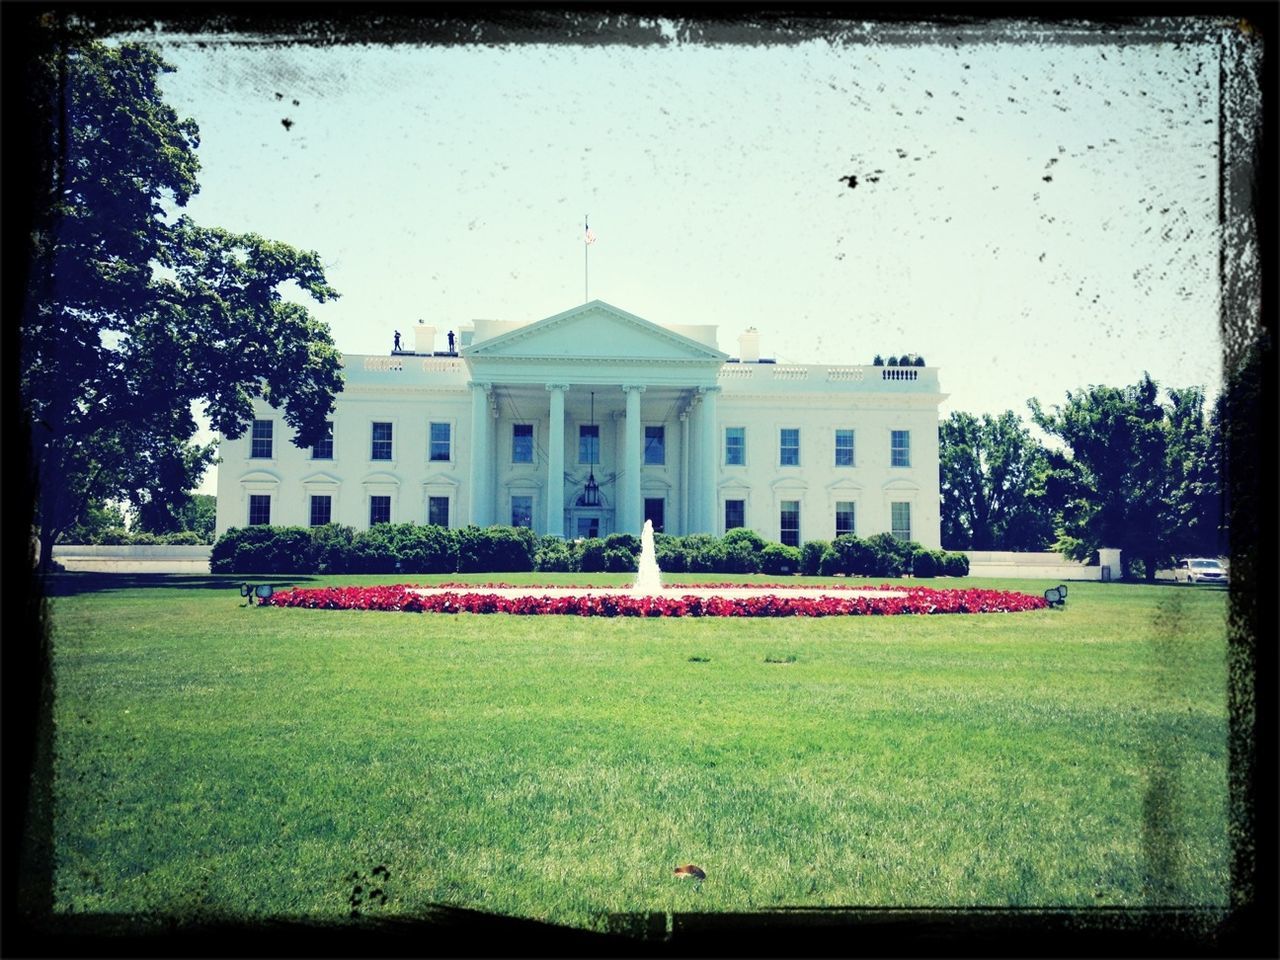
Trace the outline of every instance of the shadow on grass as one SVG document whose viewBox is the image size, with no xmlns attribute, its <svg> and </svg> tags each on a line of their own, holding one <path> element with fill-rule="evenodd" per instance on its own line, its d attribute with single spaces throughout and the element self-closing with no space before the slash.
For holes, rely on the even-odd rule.
<svg viewBox="0 0 1280 960">
<path fill-rule="evenodd" d="M 63 597 L 97 593 L 156 588 L 189 590 L 238 591 L 241 583 L 269 584 L 276 590 L 314 582 L 317 578 L 310 575 L 263 574 L 257 575 L 226 574 L 220 575 L 199 574 L 195 575 L 172 574 L 78 572 L 60 572 L 48 575 L 44 581 L 44 594 L 48 597 Z"/>
</svg>

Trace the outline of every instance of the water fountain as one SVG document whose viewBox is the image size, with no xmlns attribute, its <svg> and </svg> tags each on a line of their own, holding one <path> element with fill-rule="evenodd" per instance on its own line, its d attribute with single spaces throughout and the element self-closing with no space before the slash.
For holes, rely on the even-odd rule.
<svg viewBox="0 0 1280 960">
<path fill-rule="evenodd" d="M 641 535 L 641 552 L 636 579 L 631 589 L 631 594 L 643 596 L 659 596 L 662 592 L 661 572 L 656 559 L 653 526 L 651 520 L 646 520 Z"/>
</svg>

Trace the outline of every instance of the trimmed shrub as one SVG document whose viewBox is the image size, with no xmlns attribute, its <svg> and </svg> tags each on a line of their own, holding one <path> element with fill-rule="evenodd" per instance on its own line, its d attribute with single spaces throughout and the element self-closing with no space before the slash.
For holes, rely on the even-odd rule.
<svg viewBox="0 0 1280 960">
<path fill-rule="evenodd" d="M 776 543 L 768 543 L 759 554 L 761 572 L 774 575 L 783 574 L 793 574 L 799 571 L 801 560 L 801 552 L 799 548 L 791 547 Z"/>
<path fill-rule="evenodd" d="M 757 532 L 748 528 L 736 528 L 727 532 L 721 539 L 721 543 L 726 547 L 736 544 L 742 543 L 750 546 L 753 551 L 760 552 L 766 547 L 767 543 Z"/>
<path fill-rule="evenodd" d="M 938 566 L 937 559 L 931 551 L 923 551 L 913 556 L 912 567 L 912 575 L 917 578 L 934 578 L 938 572 Z"/>
<path fill-rule="evenodd" d="M 873 360 L 873 366 L 879 367 L 884 366 L 885 362 L 883 357 L 877 353 Z"/>
<path fill-rule="evenodd" d="M 629 554 L 634 562 L 631 566 L 622 568 L 634 570 L 638 568 L 638 559 L 641 552 L 641 542 L 638 536 L 625 533 L 611 533 L 604 538 L 604 545 L 606 553 L 613 551 L 622 551 Z"/>
<path fill-rule="evenodd" d="M 401 524 L 395 544 L 401 571 L 415 573 L 452 573 L 458 569 L 458 539 L 455 531 L 435 525 Z"/>
<path fill-rule="evenodd" d="M 367 529 L 356 532 L 347 556 L 348 572 L 365 573 L 386 573 L 397 572 L 399 563 L 397 525 L 387 524 L 377 524 Z"/>
<path fill-rule="evenodd" d="M 801 548 L 801 560 L 800 564 L 803 574 L 807 576 L 814 576 L 819 575 L 821 562 L 823 555 L 830 547 L 830 542 L 821 540 L 806 541 Z"/>
<path fill-rule="evenodd" d="M 532 530 L 526 527 L 492 526 L 484 528 L 468 526 L 458 530 L 458 572 L 527 572 L 533 569 L 538 540 Z"/>
<path fill-rule="evenodd" d="M 691 534 L 680 538 L 680 545 L 684 555 L 686 572 L 715 572 L 723 565 L 723 548 L 719 540 L 712 535 L 704 534 Z"/>
<path fill-rule="evenodd" d="M 829 559 L 826 550 L 820 562 L 820 573 L 825 576 L 840 574 L 847 576 L 871 576 L 876 566 L 876 557 L 875 552 L 868 542 L 852 534 L 844 534 L 832 540 Z"/>
<path fill-rule="evenodd" d="M 827 546 L 820 557 L 818 572 L 822 577 L 832 577 L 843 573 L 841 555 L 831 546 Z"/>
<path fill-rule="evenodd" d="M 139 531 L 130 533 L 128 543 L 131 545 L 146 546 L 159 545 L 166 543 L 165 539 L 148 531 Z"/>
<path fill-rule="evenodd" d="M 539 571 L 568 571 L 572 569 L 572 557 L 569 544 L 562 538 L 551 535 L 541 537 L 534 559 L 535 569 Z"/>
<path fill-rule="evenodd" d="M 180 531 L 167 534 L 162 537 L 162 542 L 169 545 L 201 545 L 203 542 L 199 534 L 193 531 Z"/>
<path fill-rule="evenodd" d="M 607 572 L 619 573 L 624 572 L 635 572 L 638 568 L 637 557 L 623 546 L 619 545 L 609 546 L 609 538 L 606 538 L 602 556 L 604 567 Z"/>
<path fill-rule="evenodd" d="M 230 529 L 215 543 L 211 552 L 210 567 L 212 573 L 306 573 L 315 570 L 314 544 L 310 529 L 305 527 L 276 527 L 264 525 L 254 525 L 247 527 Z"/>
<path fill-rule="evenodd" d="M 893 367 L 898 366 L 898 361 L 896 357 L 890 356 L 887 361 L 887 365 Z"/>
<path fill-rule="evenodd" d="M 945 575 L 951 577 L 963 577 L 968 576 L 970 564 L 968 556 L 962 553 L 956 552 L 950 552 L 945 554 L 944 570 Z"/>
<path fill-rule="evenodd" d="M 716 569 L 716 572 L 746 574 L 759 572 L 763 545 L 761 549 L 755 548 L 749 540 L 741 539 L 729 542 L 727 538 L 721 541 Z"/>
<path fill-rule="evenodd" d="M 687 568 L 682 543 L 682 538 L 664 534 L 654 534 L 655 555 L 660 569 L 665 572 L 680 573 L 686 572 Z"/>
<path fill-rule="evenodd" d="M 912 363 L 911 356 L 904 354 L 899 359 L 898 365 L 903 367 L 910 366 Z"/>
<path fill-rule="evenodd" d="M 130 537 L 128 531 L 123 528 L 108 528 L 96 536 L 93 541 L 95 544 L 104 545 L 127 545 L 130 541 Z"/>
<path fill-rule="evenodd" d="M 351 571 L 351 552 L 356 533 L 352 527 L 334 524 L 311 527 L 315 572 L 325 574 L 346 573 Z"/>
<path fill-rule="evenodd" d="M 926 366 L 925 359 L 921 356 L 917 356 L 914 361 L 914 366 L 918 367 L 922 367 Z"/>
<path fill-rule="evenodd" d="M 873 535 L 864 541 L 871 552 L 871 561 L 868 575 L 875 577 L 900 577 L 908 567 L 911 553 L 909 544 L 896 538 L 891 534 L 886 532 Z"/>
<path fill-rule="evenodd" d="M 575 542 L 574 557 L 574 570 L 586 573 L 601 572 L 605 571 L 604 542 L 601 538 L 588 538 Z"/>
</svg>

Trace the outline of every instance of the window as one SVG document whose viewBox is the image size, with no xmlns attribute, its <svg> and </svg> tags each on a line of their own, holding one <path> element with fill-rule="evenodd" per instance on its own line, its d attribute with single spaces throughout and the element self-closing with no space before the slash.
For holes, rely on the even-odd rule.
<svg viewBox="0 0 1280 960">
<path fill-rule="evenodd" d="M 780 540 L 783 545 L 794 547 L 800 547 L 800 502 L 795 500 L 783 500 L 780 506 Z"/>
<path fill-rule="evenodd" d="M 249 525 L 270 525 L 270 509 L 271 497 L 267 495 L 249 495 L 249 512 L 248 521 Z"/>
<path fill-rule="evenodd" d="M 326 421 L 326 425 L 325 436 L 318 441 L 312 448 L 312 460 L 332 460 L 334 455 L 333 436 L 333 421 Z"/>
<path fill-rule="evenodd" d="M 263 458 L 268 459 L 272 458 L 273 434 L 273 421 L 255 419 L 252 426 L 250 458 Z"/>
<path fill-rule="evenodd" d="M 664 498 L 644 498 L 644 519 L 651 522 L 655 533 L 661 533 L 664 529 L 664 522 L 665 502 Z"/>
<path fill-rule="evenodd" d="M 533 497 L 529 495 L 513 495 L 511 499 L 511 527 L 532 527 L 533 511 Z"/>
<path fill-rule="evenodd" d="M 325 525 L 331 523 L 332 509 L 332 497 L 328 495 L 312 495 L 310 499 L 310 526 L 317 526 Z"/>
<path fill-rule="evenodd" d="M 780 465 L 789 466 L 798 466 L 800 462 L 800 432 L 798 428 L 783 428 L 780 432 L 780 448 L 779 459 Z"/>
<path fill-rule="evenodd" d="M 512 463 L 533 463 L 534 442 L 533 424 L 514 424 L 512 430 Z"/>
<path fill-rule="evenodd" d="M 910 435 L 908 430 L 892 430 L 891 435 L 891 467 L 910 467 Z"/>
<path fill-rule="evenodd" d="M 840 467 L 845 466 L 850 467 L 854 466 L 854 431 L 850 429 L 836 429 L 835 434 L 835 466 Z"/>
<path fill-rule="evenodd" d="M 579 452 L 578 463 L 596 465 L 599 461 L 599 426 L 594 424 L 579 426 Z"/>
<path fill-rule="evenodd" d="M 645 426 L 644 431 L 644 464 L 649 465 L 665 465 L 665 431 L 664 426 L 657 426 Z"/>
<path fill-rule="evenodd" d="M 428 513 L 427 520 L 428 524 L 441 527 L 449 527 L 449 498 L 440 496 L 428 496 Z"/>
<path fill-rule="evenodd" d="M 725 432 L 725 465 L 745 465 L 745 427 L 726 427 Z"/>
<path fill-rule="evenodd" d="M 911 502 L 892 502 L 891 507 L 891 532 L 894 537 L 903 540 L 911 540 Z"/>
<path fill-rule="evenodd" d="M 724 514 L 725 522 L 724 526 L 726 531 L 733 529 L 745 527 L 745 501 L 740 499 L 726 500 Z"/>
<path fill-rule="evenodd" d="M 451 457 L 451 427 L 450 423 L 431 422 L 429 426 L 429 460 L 434 461 L 449 461 Z"/>
<path fill-rule="evenodd" d="M 854 503 L 850 501 L 837 501 L 835 505 L 835 536 L 856 535 L 855 508 Z"/>
<path fill-rule="evenodd" d="M 372 429 L 371 459 L 376 461 L 381 460 L 388 461 L 392 460 L 392 424 L 388 422 L 373 422 Z"/>
<path fill-rule="evenodd" d="M 391 497 L 387 495 L 375 495 L 370 497 L 370 527 L 378 524 L 389 523 L 391 518 Z"/>
</svg>

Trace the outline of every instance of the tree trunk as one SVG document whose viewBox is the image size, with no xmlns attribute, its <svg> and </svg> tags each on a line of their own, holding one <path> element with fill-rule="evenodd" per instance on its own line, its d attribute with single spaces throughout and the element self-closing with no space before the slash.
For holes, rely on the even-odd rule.
<svg viewBox="0 0 1280 960">
<path fill-rule="evenodd" d="M 38 569 L 43 572 L 53 572 L 53 548 L 58 532 L 42 525 L 40 529 L 39 542 L 39 552 Z"/>
</svg>

